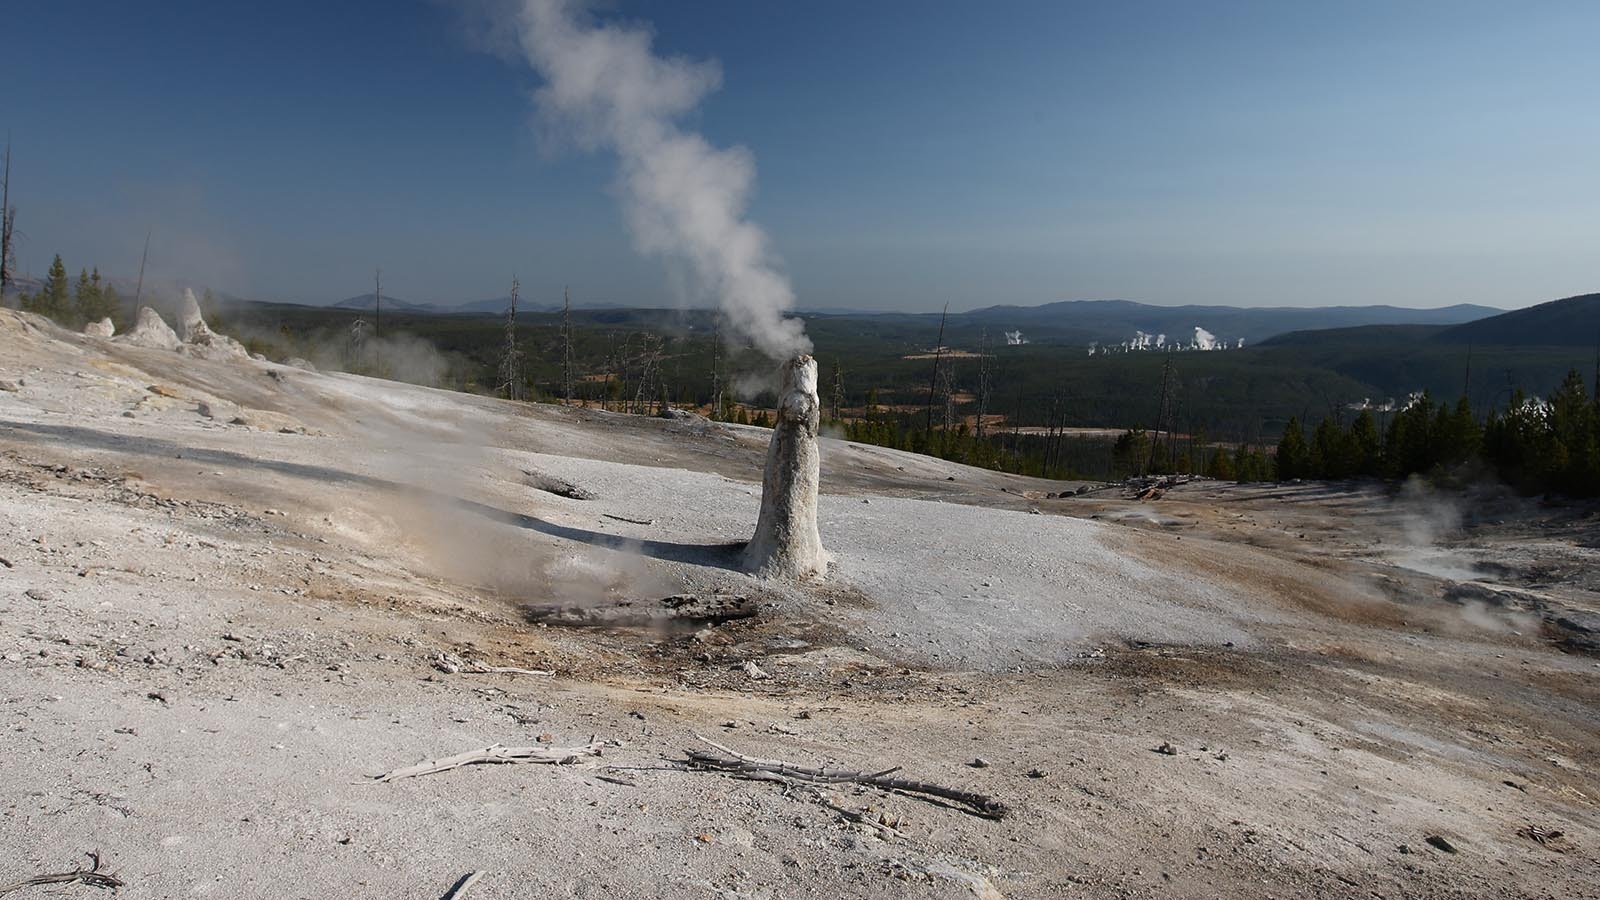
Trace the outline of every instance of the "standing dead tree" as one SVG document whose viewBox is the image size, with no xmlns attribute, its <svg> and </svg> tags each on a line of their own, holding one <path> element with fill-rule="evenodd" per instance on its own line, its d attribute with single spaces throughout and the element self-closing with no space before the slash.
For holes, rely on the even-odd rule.
<svg viewBox="0 0 1600 900">
<path fill-rule="evenodd" d="M 940 384 L 939 388 L 943 399 L 943 413 L 942 428 L 947 436 L 954 431 L 956 406 L 955 397 L 955 361 L 953 358 L 941 371 L 939 380 Z"/>
<path fill-rule="evenodd" d="M 713 313 L 713 320 L 711 370 L 711 419 L 720 419 L 723 414 L 723 387 L 720 377 L 720 354 L 721 350 L 720 325 L 720 315 Z"/>
<path fill-rule="evenodd" d="M 943 350 L 943 343 L 948 307 L 947 302 L 942 313 L 933 359 L 933 367 L 930 377 L 930 385 L 928 390 L 927 409 L 925 429 L 925 436 L 931 439 L 934 399 L 939 376 Z"/>
<path fill-rule="evenodd" d="M 1161 436 L 1165 430 L 1168 445 L 1172 444 L 1172 398 L 1173 356 L 1169 351 L 1164 364 L 1160 393 L 1160 399 L 1155 438 L 1151 443 L 1149 457 L 1143 474 L 1153 471 L 1156 461 L 1156 455 L 1161 447 Z"/>
<path fill-rule="evenodd" d="M 562 370 L 564 403 L 568 405 L 572 404 L 574 393 L 574 382 L 572 348 L 572 330 L 570 312 L 570 291 L 564 287 L 564 300 L 562 326 L 563 354 L 563 366 Z"/>
<path fill-rule="evenodd" d="M 15 267 L 14 232 L 16 209 L 9 203 L 9 178 L 11 151 L 9 137 L 8 138 L 5 155 L 3 175 L 0 175 L 0 305 L 5 305 Z"/>
<path fill-rule="evenodd" d="M 660 335 L 647 332 L 641 336 L 641 348 L 638 354 L 639 374 L 637 380 L 632 412 L 642 415 L 650 413 L 649 405 L 660 397 L 661 393 L 659 384 L 660 376 L 659 362 L 665 350 L 666 340 Z"/>
<path fill-rule="evenodd" d="M 830 402 L 830 418 L 835 424 L 840 423 L 845 394 L 842 369 L 836 357 L 833 368 L 832 387 Z"/>
<path fill-rule="evenodd" d="M 975 425 L 975 436 L 980 441 L 984 439 L 986 432 L 985 420 L 988 410 L 992 392 L 994 378 L 991 342 L 986 328 L 981 332 L 980 343 L 979 368 L 977 392 L 977 419 Z"/>
<path fill-rule="evenodd" d="M 525 386 L 523 379 L 522 359 L 523 355 L 517 343 L 516 324 L 516 312 L 519 295 L 519 282 L 514 275 L 513 278 L 505 328 L 505 344 L 502 352 L 499 370 L 500 383 L 499 392 L 508 399 L 519 401 L 524 399 Z"/>
<path fill-rule="evenodd" d="M 381 339 L 381 269 L 375 269 L 375 278 L 374 297 L 375 301 L 374 340 L 373 344 L 374 352 L 374 366 L 375 374 L 381 374 L 381 342 L 377 339 Z"/>
</svg>

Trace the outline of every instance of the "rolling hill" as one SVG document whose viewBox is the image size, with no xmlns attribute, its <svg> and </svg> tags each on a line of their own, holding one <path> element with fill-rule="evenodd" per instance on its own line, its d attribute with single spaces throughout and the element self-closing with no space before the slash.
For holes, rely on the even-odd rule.
<svg viewBox="0 0 1600 900">
<path fill-rule="evenodd" d="M 1548 302 L 1445 329 L 1432 337 L 1438 343 L 1569 347 L 1593 347 L 1600 343 L 1600 293 L 1591 293 Z"/>
</svg>

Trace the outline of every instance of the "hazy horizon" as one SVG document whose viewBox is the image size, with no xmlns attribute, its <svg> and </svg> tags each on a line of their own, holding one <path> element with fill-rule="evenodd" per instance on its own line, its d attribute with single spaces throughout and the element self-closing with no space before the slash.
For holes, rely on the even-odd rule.
<svg viewBox="0 0 1600 900">
<path fill-rule="evenodd" d="M 927 312 L 1121 298 L 1153 305 L 1442 307 L 1468 303 L 1510 310 L 1597 289 L 1600 127 L 1589 90 L 1600 70 L 1584 41 L 1600 20 L 1592 5 L 1357 4 L 1326 9 L 1268 4 L 1147 4 L 1133 9 L 1035 3 L 916 10 L 829 3 L 781 6 L 717 2 L 685 6 L 622 0 L 579 22 L 649 27 L 654 55 L 706 78 L 661 108 L 717 162 L 740 167 L 728 204 L 761 235 L 798 308 Z M 18 209 L 20 271 L 39 277 L 57 252 L 68 264 L 132 278 L 150 232 L 150 279 L 189 280 L 252 299 L 325 305 L 370 291 L 373 268 L 384 269 L 384 293 L 412 302 L 469 302 L 506 295 L 514 271 L 529 303 L 557 303 L 566 284 L 580 305 L 713 305 L 686 259 L 734 240 L 712 231 L 697 251 L 640 231 L 611 149 L 554 128 L 535 113 L 552 61 L 484 39 L 483 2 L 321 5 L 293 2 L 258 10 L 184 1 L 149 9 L 108 2 L 27 5 L 13 13 L 12 65 L 31 76 L 14 86 L 4 118 L 13 146 L 11 201 Z"/>
</svg>

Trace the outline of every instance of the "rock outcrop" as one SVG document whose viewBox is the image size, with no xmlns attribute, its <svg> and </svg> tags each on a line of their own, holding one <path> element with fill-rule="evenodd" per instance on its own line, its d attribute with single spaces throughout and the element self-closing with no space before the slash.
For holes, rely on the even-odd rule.
<svg viewBox="0 0 1600 900">
<path fill-rule="evenodd" d="M 239 359 L 249 357 L 248 351 L 238 341 L 214 331 L 207 325 L 192 290 L 184 289 L 182 316 L 183 336 L 183 353 L 209 359 Z"/>
<path fill-rule="evenodd" d="M 87 336 L 105 339 L 113 336 L 115 332 L 115 327 L 111 318 L 107 317 L 99 321 L 87 323 L 82 332 Z"/>
<path fill-rule="evenodd" d="M 140 306 L 134 327 L 116 339 L 137 346 L 171 350 L 177 350 L 182 344 L 177 335 L 154 309 L 148 306 Z"/>
<path fill-rule="evenodd" d="M 817 391 L 817 363 L 808 355 L 801 355 L 783 364 L 777 423 L 773 431 L 764 471 L 761 507 L 755 533 L 745 550 L 745 569 L 763 577 L 813 579 L 825 575 L 830 559 L 821 542 L 817 521 L 820 456 L 817 435 L 820 423 L 820 404 Z"/>
</svg>

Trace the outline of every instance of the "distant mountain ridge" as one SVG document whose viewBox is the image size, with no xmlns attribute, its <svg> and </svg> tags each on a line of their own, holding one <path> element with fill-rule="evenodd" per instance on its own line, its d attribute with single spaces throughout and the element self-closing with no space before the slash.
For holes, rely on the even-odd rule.
<svg viewBox="0 0 1600 900">
<path fill-rule="evenodd" d="M 1134 331 L 1186 338 L 1198 326 L 1226 340 L 1244 339 L 1248 344 L 1288 332 L 1379 325 L 1456 325 L 1490 317 L 1504 311 L 1471 303 L 1431 309 L 1404 308 L 1386 305 L 1315 307 L 1241 307 L 1192 305 L 1164 307 L 1123 300 L 1057 301 L 1039 306 L 990 306 L 961 314 L 963 319 L 1015 329 L 1039 328 L 1070 329 L 1092 334 L 1094 340 L 1121 340 L 1131 337 Z"/>
</svg>

